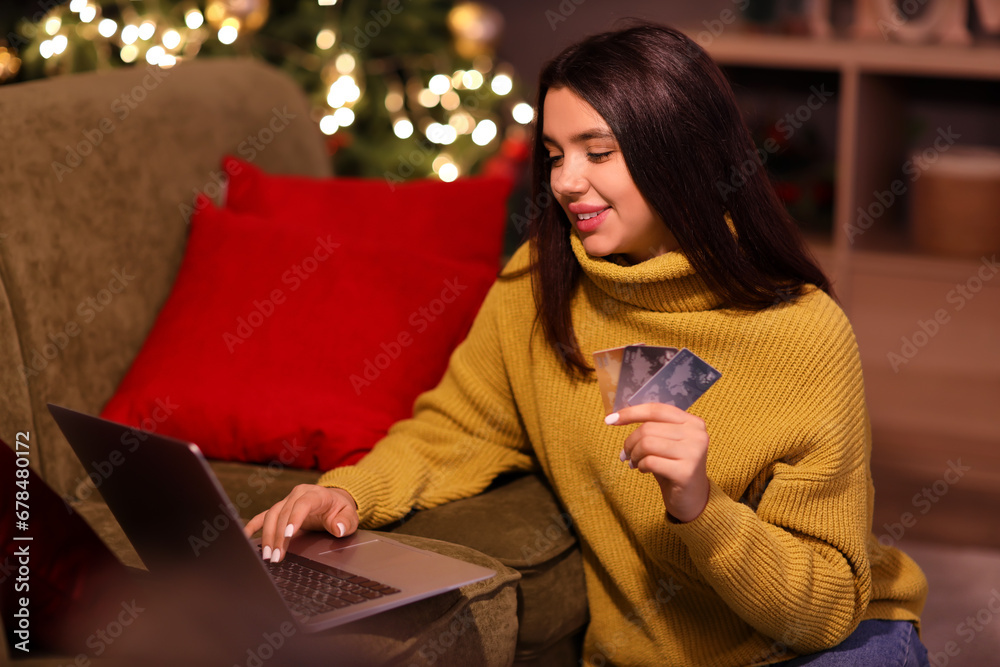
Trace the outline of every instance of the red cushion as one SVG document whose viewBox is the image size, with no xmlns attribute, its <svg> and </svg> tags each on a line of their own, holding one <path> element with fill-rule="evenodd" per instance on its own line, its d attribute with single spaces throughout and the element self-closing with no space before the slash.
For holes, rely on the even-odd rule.
<svg viewBox="0 0 1000 667">
<path fill-rule="evenodd" d="M 382 239 L 398 248 L 411 249 L 436 257 L 448 257 L 498 266 L 502 246 L 503 228 L 506 219 L 506 200 L 512 188 L 512 181 L 500 177 L 459 179 L 449 184 L 435 179 L 423 179 L 399 183 L 389 179 L 336 178 L 318 179 L 305 177 L 268 175 L 252 164 L 232 157 L 223 159 L 223 169 L 229 176 L 225 208 L 238 212 L 264 215 L 293 224 L 309 219 L 327 219 L 331 225 L 364 226 L 369 237 Z"/>
<path fill-rule="evenodd" d="M 186 252 L 175 285 L 139 355 L 101 416 L 196 442 L 208 457 L 326 469 L 357 462 L 397 420 L 410 416 L 416 396 L 439 382 L 451 351 L 467 333 L 480 304 L 497 273 L 510 184 L 503 180 L 477 179 L 391 184 L 382 180 L 292 178 L 268 176 L 245 164 L 244 175 L 255 179 L 254 188 L 229 200 L 244 211 L 255 205 L 257 215 L 217 208 L 201 196 L 192 220 Z"/>
</svg>

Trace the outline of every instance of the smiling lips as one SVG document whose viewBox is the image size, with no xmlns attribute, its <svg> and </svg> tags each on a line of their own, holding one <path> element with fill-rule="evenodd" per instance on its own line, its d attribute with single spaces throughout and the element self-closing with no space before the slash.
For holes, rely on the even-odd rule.
<svg viewBox="0 0 1000 667">
<path fill-rule="evenodd" d="M 590 232 L 595 230 L 604 220 L 607 216 L 610 207 L 606 206 L 577 203 L 573 203 L 568 206 L 569 211 L 575 216 L 575 222 L 577 227 L 580 232 Z"/>
</svg>

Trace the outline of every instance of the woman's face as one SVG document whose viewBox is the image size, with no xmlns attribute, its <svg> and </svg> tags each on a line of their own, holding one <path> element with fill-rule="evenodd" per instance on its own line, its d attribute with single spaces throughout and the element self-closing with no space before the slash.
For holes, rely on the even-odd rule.
<svg viewBox="0 0 1000 667">
<path fill-rule="evenodd" d="M 606 122 L 591 106 L 568 88 L 552 88 L 547 91 L 543 109 L 544 145 L 548 152 L 551 169 L 550 183 L 560 205 L 578 232 L 587 253 L 596 258 L 616 253 L 625 254 L 633 264 L 679 248 L 676 241 L 661 219 L 650 207 L 632 180 L 617 142 Z"/>
</svg>

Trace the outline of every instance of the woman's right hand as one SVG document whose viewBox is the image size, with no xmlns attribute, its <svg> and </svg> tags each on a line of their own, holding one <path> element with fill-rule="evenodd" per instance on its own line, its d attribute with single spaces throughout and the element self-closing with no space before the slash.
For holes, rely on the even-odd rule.
<svg viewBox="0 0 1000 667">
<path fill-rule="evenodd" d="M 263 558 L 278 563 L 286 552 L 288 540 L 299 530 L 325 530 L 337 537 L 343 537 L 356 531 L 359 523 L 357 504 L 346 490 L 310 484 L 300 484 L 293 488 L 287 497 L 253 518 L 246 524 L 244 531 L 248 538 L 262 528 L 261 544 Z"/>
</svg>

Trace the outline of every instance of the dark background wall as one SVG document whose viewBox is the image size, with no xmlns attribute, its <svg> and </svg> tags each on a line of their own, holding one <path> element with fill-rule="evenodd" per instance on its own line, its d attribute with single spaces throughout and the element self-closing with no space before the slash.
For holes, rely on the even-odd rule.
<svg viewBox="0 0 1000 667">
<path fill-rule="evenodd" d="M 539 72 L 543 64 L 567 46 L 588 35 L 614 28 L 616 20 L 632 16 L 652 20 L 681 28 L 703 26 L 703 22 L 717 20 L 726 9 L 737 13 L 742 0 L 707 0 L 696 2 L 649 0 L 495 0 L 492 4 L 503 13 L 506 21 L 498 51 L 498 57 L 514 66 L 521 79 L 526 97 L 532 102 Z"/>
</svg>

